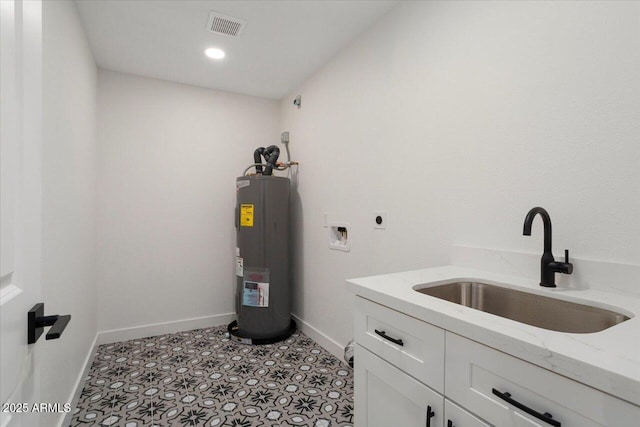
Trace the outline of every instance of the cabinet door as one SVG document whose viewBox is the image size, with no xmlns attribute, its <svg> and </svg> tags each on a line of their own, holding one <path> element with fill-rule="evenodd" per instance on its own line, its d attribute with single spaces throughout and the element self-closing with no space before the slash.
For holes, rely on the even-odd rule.
<svg viewBox="0 0 640 427">
<path fill-rule="evenodd" d="M 640 407 L 631 404 L 501 352 L 451 333 L 447 333 L 446 344 L 446 396 L 496 426 L 523 427 L 639 427 Z"/>
<path fill-rule="evenodd" d="M 445 399 L 445 413 L 446 427 L 490 427 L 490 426 L 460 407 L 456 405 L 447 399 Z"/>
<path fill-rule="evenodd" d="M 381 359 L 359 345 L 355 345 L 355 391 L 354 389 L 355 427 L 387 427 L 391 426 L 414 427 L 439 427 L 443 426 L 444 415 L 443 410 L 444 400 L 442 396 L 395 367 Z"/>
</svg>

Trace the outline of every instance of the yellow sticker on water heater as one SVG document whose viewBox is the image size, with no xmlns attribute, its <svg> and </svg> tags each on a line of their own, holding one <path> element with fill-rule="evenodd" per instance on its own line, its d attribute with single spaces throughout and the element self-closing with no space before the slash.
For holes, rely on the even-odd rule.
<svg viewBox="0 0 640 427">
<path fill-rule="evenodd" d="M 253 227 L 254 209 L 254 204 L 241 204 L 240 209 L 240 225 L 246 227 Z"/>
</svg>

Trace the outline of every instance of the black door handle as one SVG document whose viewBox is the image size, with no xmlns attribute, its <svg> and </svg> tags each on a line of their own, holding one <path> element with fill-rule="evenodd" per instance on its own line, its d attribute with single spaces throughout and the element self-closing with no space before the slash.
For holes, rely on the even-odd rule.
<svg viewBox="0 0 640 427">
<path fill-rule="evenodd" d="M 447 423 L 447 427 L 455 427 L 455 425 L 454 425 L 452 420 L 449 419 Z"/>
<path fill-rule="evenodd" d="M 492 387 L 492 393 L 507 402 L 530 415 L 531 415 L 540 420 L 549 424 L 554 427 L 561 427 L 561 423 L 557 421 L 552 419 L 552 415 L 546 412 L 542 413 L 536 411 L 519 402 L 512 398 L 510 393 L 506 392 L 501 392 Z"/>
<path fill-rule="evenodd" d="M 37 303 L 32 309 L 28 311 L 28 344 L 32 344 L 36 342 L 43 333 L 44 327 L 51 326 L 51 328 L 46 335 L 46 340 L 57 339 L 60 337 L 71 319 L 71 315 L 58 315 L 44 316 L 44 303 Z"/>
<path fill-rule="evenodd" d="M 402 339 L 395 339 L 386 335 L 385 331 L 380 331 L 376 329 L 374 329 L 375 333 L 382 337 L 383 338 L 392 342 L 398 345 L 403 346 L 404 344 Z"/>
<path fill-rule="evenodd" d="M 427 414 L 426 423 L 426 427 L 431 427 L 431 419 L 435 414 L 430 405 L 427 408 Z"/>
</svg>

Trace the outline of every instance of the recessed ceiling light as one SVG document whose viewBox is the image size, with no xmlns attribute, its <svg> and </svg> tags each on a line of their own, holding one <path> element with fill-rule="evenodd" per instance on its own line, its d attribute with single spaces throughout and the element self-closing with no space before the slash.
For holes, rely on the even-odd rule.
<svg viewBox="0 0 640 427">
<path fill-rule="evenodd" d="M 205 51 L 205 55 L 213 59 L 221 59 L 225 57 L 225 52 L 221 49 L 211 47 L 213 48 L 207 48 Z"/>
</svg>

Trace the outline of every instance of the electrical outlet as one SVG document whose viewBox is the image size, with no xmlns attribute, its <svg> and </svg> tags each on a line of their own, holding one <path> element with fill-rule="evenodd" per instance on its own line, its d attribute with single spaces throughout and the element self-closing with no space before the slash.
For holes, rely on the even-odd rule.
<svg viewBox="0 0 640 427">
<path fill-rule="evenodd" d="M 388 219 L 386 211 L 375 211 L 373 214 L 373 228 L 378 229 L 386 229 Z"/>
</svg>

